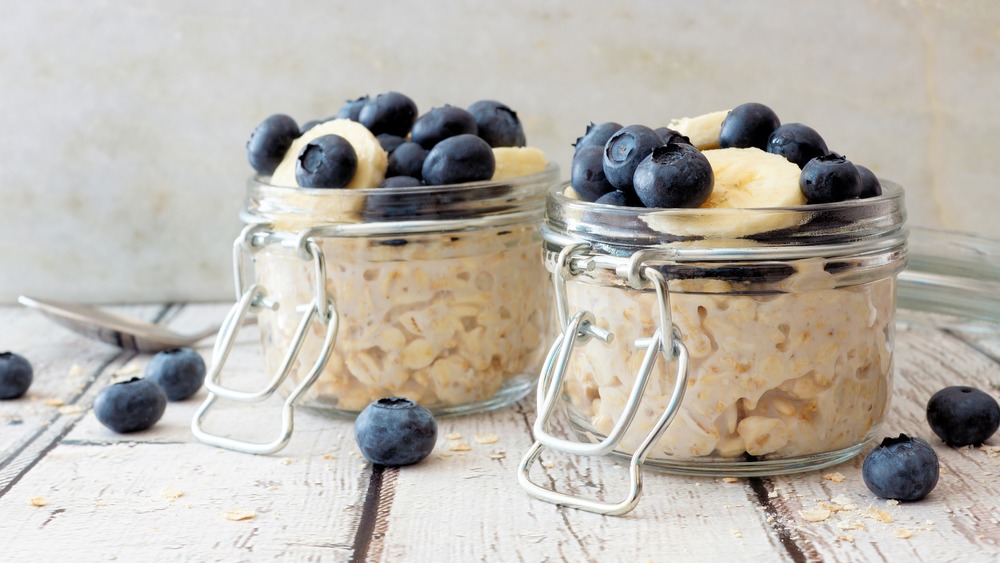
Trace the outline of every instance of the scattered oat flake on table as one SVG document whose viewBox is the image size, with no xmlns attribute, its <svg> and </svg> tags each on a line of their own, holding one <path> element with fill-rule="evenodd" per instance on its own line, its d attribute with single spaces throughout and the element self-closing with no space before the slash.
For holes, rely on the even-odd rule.
<svg viewBox="0 0 1000 563">
<path fill-rule="evenodd" d="M 46 405 L 54 407 L 60 407 L 65 405 L 65 401 L 61 399 L 57 398 L 53 398 L 49 399 L 45 399 L 44 402 Z"/>
<path fill-rule="evenodd" d="M 885 510 L 877 509 L 870 507 L 868 507 L 862 515 L 863 517 L 880 521 L 884 523 L 893 523 L 893 518 Z"/>
<path fill-rule="evenodd" d="M 891 506 L 895 506 L 899 504 L 899 501 L 894 499 L 888 499 L 886 502 L 886 504 Z"/>
<path fill-rule="evenodd" d="M 899 528 L 892 532 L 893 537 L 900 539 L 906 539 L 911 538 L 913 534 L 909 529 L 905 528 Z"/>
<path fill-rule="evenodd" d="M 495 443 L 499 441 L 499 435 L 492 433 L 488 433 L 486 434 L 474 434 L 474 440 L 479 444 L 491 444 Z"/>
<path fill-rule="evenodd" d="M 502 450 L 495 450 L 488 455 L 492 459 L 497 459 L 495 460 L 504 459 L 506 456 L 506 452 Z"/>
<path fill-rule="evenodd" d="M 738 539 L 742 538 L 742 533 L 739 529 L 735 528 L 730 528 L 730 532 L 733 538 Z"/>
<path fill-rule="evenodd" d="M 777 491 L 770 491 L 767 496 L 770 499 L 778 498 L 779 495 Z"/>
<path fill-rule="evenodd" d="M 176 500 L 184 496 L 185 493 L 182 491 L 168 487 L 161 489 L 160 494 L 161 497 L 168 500 Z"/>
<path fill-rule="evenodd" d="M 443 437 L 447 440 L 460 440 L 463 436 L 459 433 L 450 433 L 446 435 Z"/>
<path fill-rule="evenodd" d="M 823 475 L 822 477 L 824 480 L 828 480 L 837 483 L 844 481 L 845 477 L 844 475 L 838 472 L 828 473 Z"/>
<path fill-rule="evenodd" d="M 734 483 L 738 482 L 738 479 L 733 477 L 723 477 L 721 480 L 726 483 Z"/>
<path fill-rule="evenodd" d="M 336 458 L 337 457 L 333 454 L 324 454 L 322 457 L 322 459 L 331 460 Z"/>
<path fill-rule="evenodd" d="M 854 537 L 850 535 L 846 534 L 841 534 L 837 536 L 837 540 L 842 541 L 843 541 L 854 544 Z"/>
<path fill-rule="evenodd" d="M 46 497 L 37 496 L 39 497 L 34 497 L 29 500 L 29 502 L 32 506 L 41 507 L 48 505 L 49 501 Z"/>
<path fill-rule="evenodd" d="M 555 462 L 549 461 L 545 461 L 541 463 L 542 466 L 549 469 L 556 467 L 556 466 Z"/>
<path fill-rule="evenodd" d="M 801 516 L 808 522 L 821 522 L 827 520 L 831 515 L 831 511 L 822 507 L 816 507 L 816 508 L 800 511 Z"/>
<path fill-rule="evenodd" d="M 66 405 L 58 408 L 58 413 L 65 415 L 80 414 L 86 412 L 86 408 L 80 405 Z"/>
<path fill-rule="evenodd" d="M 857 521 L 853 521 L 841 520 L 836 523 L 836 525 L 839 529 L 846 530 L 865 530 L 865 525 L 861 522 Z"/>
<path fill-rule="evenodd" d="M 458 452 L 471 451 L 472 449 L 470 445 L 464 442 L 457 442 L 449 445 L 449 450 Z"/>
<path fill-rule="evenodd" d="M 234 521 L 240 521 L 252 519 L 256 517 L 256 511 L 252 510 L 231 509 L 225 513 L 224 516 L 227 520 Z"/>
<path fill-rule="evenodd" d="M 279 461 L 280 464 L 285 465 L 289 465 L 294 462 L 291 458 L 285 457 L 286 458 L 281 458 Z"/>
</svg>

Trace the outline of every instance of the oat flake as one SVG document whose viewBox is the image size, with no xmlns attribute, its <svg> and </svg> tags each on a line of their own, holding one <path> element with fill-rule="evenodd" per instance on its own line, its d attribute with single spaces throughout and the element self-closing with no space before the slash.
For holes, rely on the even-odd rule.
<svg viewBox="0 0 1000 563">
<path fill-rule="evenodd" d="M 495 443 L 499 441 L 499 436 L 494 433 L 488 433 L 486 434 L 475 434 L 474 439 L 479 444 L 491 444 Z"/>
<path fill-rule="evenodd" d="M 834 472 L 832 473 L 823 474 L 822 479 L 827 480 L 837 483 L 844 481 L 845 477 L 844 475 L 838 472 Z"/>
<path fill-rule="evenodd" d="M 252 519 L 256 517 L 256 511 L 252 510 L 243 510 L 234 508 L 226 512 L 224 516 L 227 520 L 234 521 L 242 521 Z"/>
<path fill-rule="evenodd" d="M 899 528 L 892 532 L 893 537 L 900 539 L 906 539 L 911 538 L 913 534 L 909 529 L 905 528 Z"/>
<path fill-rule="evenodd" d="M 827 520 L 831 515 L 830 510 L 822 507 L 818 507 L 812 509 L 799 511 L 801 515 L 807 522 L 821 522 Z"/>
<path fill-rule="evenodd" d="M 179 490 L 167 487 L 168 488 L 163 488 L 160 492 L 160 496 L 165 499 L 170 500 L 175 500 L 180 498 L 184 496 L 184 492 Z"/>
<path fill-rule="evenodd" d="M 463 436 L 459 433 L 451 433 L 444 436 L 445 440 L 460 440 Z"/>
<path fill-rule="evenodd" d="M 49 501 L 46 497 L 37 496 L 39 497 L 34 497 L 29 500 L 30 504 L 37 507 L 42 507 L 48 505 Z"/>
<path fill-rule="evenodd" d="M 472 449 L 470 445 L 464 442 L 457 442 L 449 445 L 449 450 L 459 452 L 471 451 Z"/>
</svg>

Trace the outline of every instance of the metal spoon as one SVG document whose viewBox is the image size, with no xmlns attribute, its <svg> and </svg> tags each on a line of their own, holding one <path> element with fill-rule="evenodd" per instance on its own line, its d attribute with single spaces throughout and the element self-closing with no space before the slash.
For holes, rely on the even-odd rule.
<svg viewBox="0 0 1000 563">
<path fill-rule="evenodd" d="M 43 301 L 25 296 L 19 296 L 18 301 L 24 306 L 38 310 L 56 322 L 82 335 L 128 350 L 144 353 L 153 353 L 164 350 L 192 345 L 217 333 L 220 327 L 216 325 L 193 334 L 180 333 L 159 325 L 113 313 L 89 306 L 51 301 Z"/>
</svg>

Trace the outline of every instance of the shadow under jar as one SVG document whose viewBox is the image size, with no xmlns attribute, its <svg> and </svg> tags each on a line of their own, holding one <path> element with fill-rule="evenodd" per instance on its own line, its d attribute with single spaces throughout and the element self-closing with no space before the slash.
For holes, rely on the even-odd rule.
<svg viewBox="0 0 1000 563">
<path fill-rule="evenodd" d="M 539 391 L 540 419 L 556 411 L 544 402 L 547 394 L 566 408 L 571 428 L 583 442 L 603 441 L 623 418 L 634 417 L 610 453 L 629 459 L 649 436 L 653 436 L 638 463 L 677 473 L 746 476 L 790 473 L 827 467 L 857 455 L 875 434 L 890 408 L 896 281 L 907 260 L 903 189 L 885 181 L 883 196 L 828 204 L 772 209 L 651 209 L 605 206 L 566 198 L 558 187 L 549 193 L 544 231 L 546 267 L 562 274 L 555 278 L 561 328 L 577 312 L 590 313 L 584 324 L 612 334 L 613 339 L 585 338 L 568 353 L 568 362 L 544 375 Z M 664 285 L 666 327 L 644 389 L 634 410 L 627 407 L 653 336 L 663 322 L 655 285 L 657 279 Z M 681 343 L 686 350 L 686 381 L 678 384 Z M 657 427 L 673 399 L 676 407 L 656 438 Z"/>
<path fill-rule="evenodd" d="M 333 300 L 340 327 L 323 369 L 298 401 L 302 406 L 326 414 L 354 416 L 369 403 L 383 397 L 396 396 L 412 399 L 439 415 L 467 413 L 499 407 L 522 398 L 532 386 L 553 327 L 548 276 L 540 259 L 541 238 L 539 233 L 546 191 L 558 182 L 558 169 L 552 164 L 544 173 L 500 181 L 435 187 L 328 190 L 276 187 L 256 179 L 249 181 L 244 220 L 249 226 L 255 283 L 267 288 L 267 299 L 280 305 L 275 309 L 262 308 L 258 313 L 265 361 L 270 372 L 278 372 L 288 350 L 300 347 L 289 380 L 298 385 L 325 348 L 323 327 L 315 323 L 298 343 L 296 335 L 304 306 L 318 298 L 316 278 L 322 277 L 322 294 Z M 319 249 L 322 265 L 317 266 L 306 240 Z"/>
</svg>

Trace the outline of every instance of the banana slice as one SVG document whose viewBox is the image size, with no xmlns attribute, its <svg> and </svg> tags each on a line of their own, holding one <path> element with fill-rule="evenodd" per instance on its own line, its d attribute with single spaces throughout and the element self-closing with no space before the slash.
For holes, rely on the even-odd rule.
<svg viewBox="0 0 1000 563">
<path fill-rule="evenodd" d="M 272 176 L 271 181 L 273 185 L 289 187 L 299 187 L 295 179 L 295 169 L 297 157 L 306 144 L 318 137 L 331 134 L 339 135 L 351 143 L 357 155 L 357 172 L 344 189 L 367 188 L 377 187 L 384 179 L 388 163 L 387 155 L 374 135 L 364 125 L 347 119 L 336 119 L 314 126 L 294 141 Z"/>
<path fill-rule="evenodd" d="M 534 147 L 502 147 L 493 149 L 496 165 L 492 181 L 500 180 L 541 173 L 547 166 L 548 162 L 543 151 Z"/>
<path fill-rule="evenodd" d="M 799 186 L 800 169 L 782 156 L 768 153 L 756 148 L 728 148 L 702 151 L 712 166 L 715 179 L 712 193 L 701 209 L 712 209 L 701 214 L 696 210 L 671 210 L 644 215 L 643 219 L 653 230 L 687 236 L 702 236 L 708 238 L 738 238 L 792 226 L 801 220 L 801 213 L 774 208 L 806 205 L 806 201 Z"/>
<path fill-rule="evenodd" d="M 687 136 L 695 147 L 701 150 L 714 149 L 719 148 L 719 138 L 721 130 L 721 125 L 730 110 L 723 110 L 694 117 L 686 117 L 672 120 L 667 127 Z"/>
</svg>

